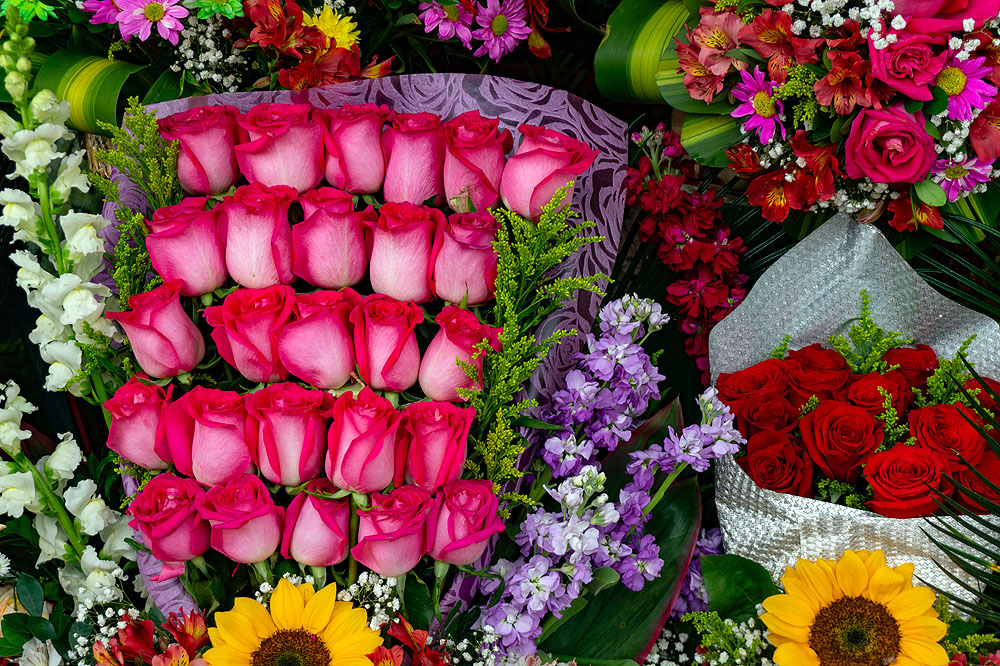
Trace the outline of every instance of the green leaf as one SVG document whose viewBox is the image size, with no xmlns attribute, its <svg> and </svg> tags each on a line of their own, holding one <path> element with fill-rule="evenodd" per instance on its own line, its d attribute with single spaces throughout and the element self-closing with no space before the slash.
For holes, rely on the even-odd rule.
<svg viewBox="0 0 1000 666">
<path fill-rule="evenodd" d="M 766 569 L 754 561 L 735 555 L 713 555 L 701 557 L 702 576 L 709 598 L 710 610 L 718 612 L 721 618 L 741 622 L 750 617 L 756 617 L 756 606 L 769 596 L 780 593 Z"/>
<path fill-rule="evenodd" d="M 40 616 L 44 608 L 44 595 L 42 587 L 36 578 L 26 573 L 20 573 L 17 578 L 15 589 L 18 601 L 31 616 Z"/>
<path fill-rule="evenodd" d="M 907 98 L 904 102 L 904 107 L 907 112 L 911 113 L 915 113 L 920 110 L 923 106 L 923 101 Z"/>
<path fill-rule="evenodd" d="M 949 100 L 947 93 L 938 86 L 931 86 L 930 89 L 933 97 L 932 101 L 925 103 L 923 110 L 926 116 L 930 116 L 937 115 L 947 109 Z"/>
<path fill-rule="evenodd" d="M 918 198 L 923 202 L 932 206 L 944 206 L 947 202 L 947 196 L 941 185 L 927 178 L 927 180 L 914 184 L 914 190 Z"/>
<path fill-rule="evenodd" d="M 178 72 L 174 72 L 169 69 L 165 69 L 150 87 L 147 93 L 142 99 L 142 104 L 147 105 L 177 99 L 183 97 L 184 81 L 184 77 L 182 73 Z"/>
<path fill-rule="evenodd" d="M 684 117 L 681 134 L 681 144 L 694 160 L 703 165 L 723 168 L 728 166 L 729 162 L 726 150 L 741 141 L 743 137 L 740 120 L 732 117 L 702 114 L 688 114 Z"/>
<path fill-rule="evenodd" d="M 948 623 L 948 632 L 945 638 L 946 641 L 953 643 L 961 639 L 974 634 L 978 632 L 981 627 L 979 623 L 957 620 L 953 620 Z"/>
<path fill-rule="evenodd" d="M 407 613 L 406 618 L 418 629 L 427 630 L 434 615 L 434 610 L 431 598 L 430 589 L 420 577 L 412 572 L 408 575 L 403 595 L 403 604 Z"/>
<path fill-rule="evenodd" d="M 30 625 L 31 616 L 24 613 L 13 613 L 4 616 L 0 625 L 0 632 L 5 640 L 16 645 L 22 645 L 29 640 L 32 636 Z"/>
<path fill-rule="evenodd" d="M 609 664 L 637 658 L 654 637 L 658 636 L 674 602 L 686 574 L 701 522 L 700 492 L 695 478 L 672 485 L 653 513 L 644 531 L 655 536 L 664 562 L 660 577 L 646 584 L 642 590 L 633 592 L 618 584 L 600 594 L 598 598 L 560 627 L 539 646 L 543 651 L 558 655 L 563 654 L 576 656 L 578 664 Z"/>
<path fill-rule="evenodd" d="M 512 425 L 540 430 L 552 431 L 563 430 L 566 426 L 553 424 L 534 418 L 522 415 L 517 418 L 512 420 Z"/>
</svg>

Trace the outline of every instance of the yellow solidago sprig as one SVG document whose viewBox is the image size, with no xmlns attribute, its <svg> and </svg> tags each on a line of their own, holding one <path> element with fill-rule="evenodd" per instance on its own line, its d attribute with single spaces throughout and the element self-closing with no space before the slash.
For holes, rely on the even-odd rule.
<svg viewBox="0 0 1000 666">
<path fill-rule="evenodd" d="M 790 64 L 786 81 L 775 89 L 774 94 L 776 98 L 784 100 L 795 99 L 793 106 L 793 126 L 803 128 L 814 122 L 819 108 L 819 104 L 814 89 L 814 85 L 818 80 L 817 75 L 805 65 Z"/>
<path fill-rule="evenodd" d="M 861 290 L 862 306 L 859 322 L 849 329 L 847 336 L 841 335 L 831 336 L 829 340 L 831 347 L 842 355 L 854 373 L 863 374 L 889 371 L 883 357 L 888 350 L 914 343 L 912 339 L 904 339 L 899 332 L 885 330 L 876 324 L 871 314 L 871 299 L 866 290 Z"/>
<path fill-rule="evenodd" d="M 339 48 L 349 49 L 360 41 L 360 29 L 351 16 L 340 14 L 329 6 L 324 6 L 323 10 L 317 14 L 304 14 L 303 23 L 308 26 L 317 26 L 327 38 L 327 47 L 334 45 Z"/>
</svg>

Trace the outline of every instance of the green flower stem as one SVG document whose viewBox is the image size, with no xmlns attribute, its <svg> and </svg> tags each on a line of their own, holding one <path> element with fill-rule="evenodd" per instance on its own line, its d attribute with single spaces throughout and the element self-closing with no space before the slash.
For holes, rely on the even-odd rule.
<svg viewBox="0 0 1000 666">
<path fill-rule="evenodd" d="M 78 561 L 82 556 L 86 545 L 85 540 L 77 528 L 73 519 L 67 511 L 62 499 L 53 492 L 49 481 L 21 451 L 14 456 L 15 461 L 23 471 L 30 471 L 36 487 L 41 495 L 46 508 L 53 514 L 65 531 L 70 544 Z"/>
<path fill-rule="evenodd" d="M 357 544 L 359 523 L 358 506 L 355 500 L 354 494 L 352 494 L 349 501 L 350 513 L 349 545 L 348 556 L 348 584 L 353 584 L 357 581 L 358 575 L 358 566 L 352 552 L 353 547 Z"/>
<path fill-rule="evenodd" d="M 647 515 L 653 511 L 671 485 L 683 471 L 687 467 L 687 463 L 681 463 L 676 470 L 669 475 L 660 486 L 655 494 L 647 505 L 642 511 L 643 515 Z"/>
<path fill-rule="evenodd" d="M 252 564 L 251 566 L 258 579 L 258 585 L 263 582 L 267 582 L 270 584 L 273 577 L 273 573 L 271 569 L 269 560 L 264 560 Z"/>
<path fill-rule="evenodd" d="M 40 205 L 43 225 L 47 236 L 50 242 L 53 258 L 59 274 L 63 274 L 69 272 L 59 237 L 52 214 L 52 206 L 49 191 L 49 184 L 46 175 L 40 175 L 37 180 L 38 199 Z"/>
<path fill-rule="evenodd" d="M 434 565 L 435 579 L 432 602 L 436 619 L 442 623 L 442 616 L 440 606 L 440 601 L 441 595 L 446 578 L 451 565 L 447 562 L 435 561 Z"/>
<path fill-rule="evenodd" d="M 111 428 L 112 420 L 111 414 L 102 406 L 108 399 L 107 391 L 99 369 L 95 367 L 90 373 L 91 379 L 91 389 L 93 394 L 101 407 L 101 411 L 108 428 Z"/>
</svg>

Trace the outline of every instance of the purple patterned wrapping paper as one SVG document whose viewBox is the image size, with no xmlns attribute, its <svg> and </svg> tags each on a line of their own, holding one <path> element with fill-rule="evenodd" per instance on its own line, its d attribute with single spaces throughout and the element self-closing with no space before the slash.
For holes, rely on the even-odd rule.
<svg viewBox="0 0 1000 666">
<path fill-rule="evenodd" d="M 583 220 L 593 220 L 597 225 L 591 233 L 605 238 L 604 242 L 588 245 L 562 265 L 559 275 L 610 274 L 618 251 L 625 206 L 625 180 L 628 148 L 625 123 L 573 94 L 538 84 L 482 75 L 458 74 L 417 74 L 353 82 L 299 91 L 271 91 L 227 94 L 181 99 L 149 106 L 160 118 L 201 105 L 230 104 L 245 112 L 261 102 L 308 103 L 318 108 L 337 107 L 344 104 L 384 103 L 397 112 L 432 112 L 448 119 L 468 111 L 479 110 L 483 116 L 500 118 L 501 127 L 512 130 L 517 148 L 522 137 L 516 128 L 523 123 L 544 126 L 576 138 L 600 152 L 591 168 L 577 179 L 573 204 Z M 600 304 L 600 296 L 584 292 L 578 301 L 564 305 L 545 320 L 538 332 L 539 340 L 560 329 L 589 330 Z M 533 394 L 550 394 L 572 366 L 572 355 L 581 348 L 581 339 L 569 339 L 558 346 L 534 374 L 528 391 Z M 149 577 L 158 571 L 158 563 L 148 554 L 140 553 L 139 565 L 154 602 L 163 613 L 195 606 L 179 581 L 149 584 Z M 135 187 L 122 183 L 123 198 L 131 197 Z M 114 221 L 110 205 L 105 205 L 104 215 Z"/>
</svg>

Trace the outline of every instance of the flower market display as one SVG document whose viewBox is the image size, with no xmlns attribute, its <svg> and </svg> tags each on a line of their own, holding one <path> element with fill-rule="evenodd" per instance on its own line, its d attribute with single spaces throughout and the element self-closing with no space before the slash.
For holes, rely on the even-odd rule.
<svg viewBox="0 0 1000 666">
<path fill-rule="evenodd" d="M 1000 266 L 991 128 L 1000 4 L 890 2 L 696 3 L 668 0 L 93 1 L 6 0 L 0 44 L 0 163 L 7 177 L 0 191 L 0 308 L 0 666 L 940 666 L 1000 664 Z"/>
</svg>

